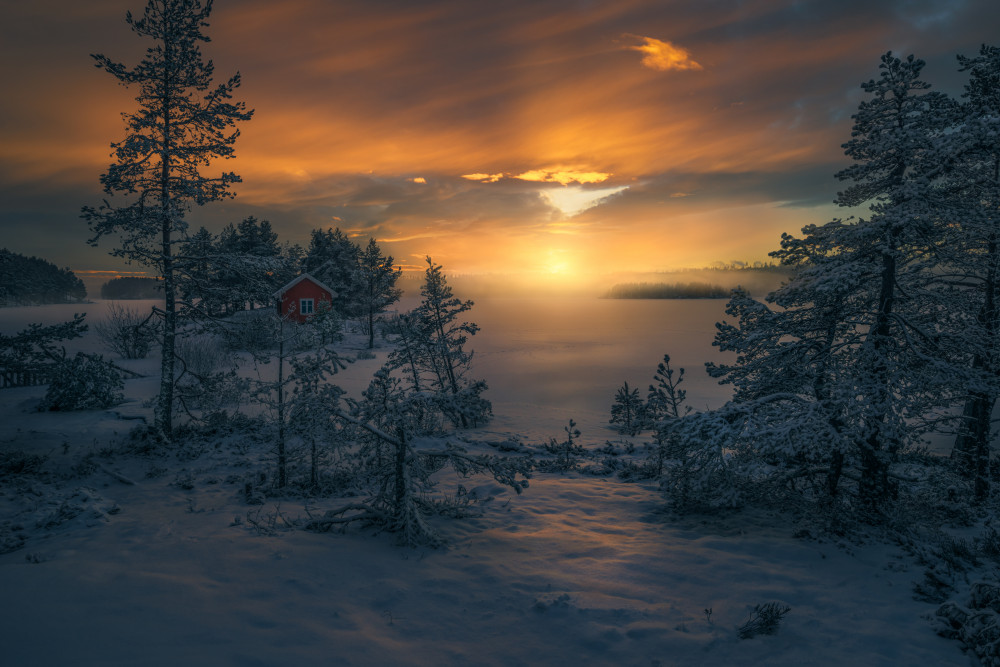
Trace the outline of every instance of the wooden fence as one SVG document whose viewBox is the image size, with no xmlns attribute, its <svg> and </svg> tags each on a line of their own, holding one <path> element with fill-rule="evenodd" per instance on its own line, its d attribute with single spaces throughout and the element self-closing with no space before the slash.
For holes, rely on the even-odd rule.
<svg viewBox="0 0 1000 667">
<path fill-rule="evenodd" d="M 0 389 L 19 387 L 35 386 L 49 383 L 50 379 L 48 370 L 28 369 L 16 369 L 0 368 Z"/>
</svg>

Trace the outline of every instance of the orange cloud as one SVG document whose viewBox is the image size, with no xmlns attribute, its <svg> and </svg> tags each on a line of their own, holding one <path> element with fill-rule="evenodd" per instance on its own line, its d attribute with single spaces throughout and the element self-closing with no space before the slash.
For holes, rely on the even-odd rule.
<svg viewBox="0 0 1000 667">
<path fill-rule="evenodd" d="M 645 54 L 641 61 L 643 65 L 649 68 L 661 71 L 678 70 L 703 70 L 702 65 L 692 59 L 688 50 L 668 42 L 649 37 L 631 36 L 642 40 L 643 44 L 627 46 L 628 50 L 634 50 Z"/>
<path fill-rule="evenodd" d="M 525 181 L 559 183 L 563 185 L 568 185 L 572 183 L 586 184 L 603 182 L 613 175 L 609 173 L 586 171 L 580 171 L 559 167 L 530 170 L 513 177 Z"/>
<path fill-rule="evenodd" d="M 492 183 L 497 182 L 504 177 L 503 173 L 490 174 L 484 173 L 474 173 L 470 174 L 466 174 L 462 175 L 462 178 L 469 180 L 487 183 Z"/>
<path fill-rule="evenodd" d="M 837 187 L 833 177 L 860 93 L 856 83 L 876 74 L 875 56 L 891 44 L 919 43 L 904 25 L 808 2 L 794 11 L 796 30 L 789 30 L 790 10 L 773 11 L 769 3 L 725 3 L 706 9 L 695 3 L 657 3 L 646 0 L 582 3 L 572 12 L 562 3 L 513 0 L 504 4 L 443 2 L 397 3 L 388 15 L 373 3 L 251 0 L 218 4 L 204 55 L 214 59 L 219 79 L 241 70 L 244 85 L 235 96 L 257 110 L 253 120 L 241 125 L 235 160 L 212 165 L 205 175 L 231 169 L 243 176 L 236 200 L 193 209 L 190 222 L 216 230 L 246 214 L 268 217 L 285 241 L 305 243 L 311 228 L 335 224 L 394 244 L 398 256 L 430 254 L 457 271 L 501 271 L 544 243 L 567 243 L 578 266 L 660 267 L 759 258 L 776 244 L 779 233 L 817 220 L 816 212 L 779 204 L 817 195 L 814 189 L 781 197 L 757 188 L 739 191 L 704 186 L 713 176 L 762 174 L 761 183 L 800 182 L 803 174 L 828 173 L 831 198 Z M 88 231 L 78 216 L 80 206 L 101 201 L 99 177 L 111 160 L 109 144 L 125 135 L 120 112 L 133 110 L 135 90 L 121 88 L 85 56 L 95 50 L 134 65 L 147 45 L 129 32 L 115 4 L 52 0 L 59 12 L 43 11 L 30 3 L 14 3 L 5 15 L 8 39 L 0 40 L 0 67 L 11 91 L 0 114 L 0 231 L 9 245 L 23 237 L 31 253 L 83 252 Z M 697 76 L 654 77 L 654 72 L 703 71 Z M 538 270 L 561 263 L 539 255 Z M 672 35 L 685 45 L 637 34 Z M 969 9 L 977 24 L 985 25 L 984 11 Z M 110 241 L 94 252 L 104 257 Z"/>
</svg>

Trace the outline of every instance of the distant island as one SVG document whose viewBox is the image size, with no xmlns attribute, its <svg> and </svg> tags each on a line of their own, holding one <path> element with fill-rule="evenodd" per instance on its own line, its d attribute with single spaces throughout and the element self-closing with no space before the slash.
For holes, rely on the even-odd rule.
<svg viewBox="0 0 1000 667">
<path fill-rule="evenodd" d="M 720 285 L 698 282 L 656 283 L 640 282 L 642 283 L 622 283 L 614 285 L 601 298 L 620 299 L 719 299 L 729 298 L 731 290 Z"/>
<path fill-rule="evenodd" d="M 107 300 L 154 299 L 163 297 L 162 287 L 160 281 L 154 278 L 140 277 L 119 277 L 104 283 L 101 288 L 101 298 Z"/>
<path fill-rule="evenodd" d="M 0 253 L 0 306 L 23 306 L 83 302 L 88 294 L 83 283 L 69 268 L 61 269 L 49 261 L 35 257 L 29 257 L 1 248 Z"/>
</svg>

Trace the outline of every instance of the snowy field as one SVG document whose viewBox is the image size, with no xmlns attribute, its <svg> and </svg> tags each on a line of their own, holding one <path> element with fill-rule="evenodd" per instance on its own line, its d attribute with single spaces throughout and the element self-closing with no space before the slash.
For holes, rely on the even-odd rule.
<svg viewBox="0 0 1000 667">
<path fill-rule="evenodd" d="M 123 442 L 158 388 L 154 359 L 119 363 L 149 376 L 126 381 L 127 403 L 107 411 L 44 414 L 33 410 L 45 387 L 0 390 L 0 453 L 18 450 L 48 456 L 43 473 L 0 476 L 0 537 L 21 547 L 0 555 L 2 665 L 800 665 L 970 665 L 959 644 L 935 635 L 930 618 L 937 606 L 913 600 L 913 586 L 923 571 L 902 549 L 873 539 L 861 544 L 792 537 L 801 528 L 777 517 L 751 512 L 712 517 L 670 518 L 655 487 L 578 473 L 537 473 L 520 497 L 486 478 L 465 481 L 470 489 L 494 496 L 481 517 L 434 520 L 449 544 L 439 550 L 398 548 L 390 535 L 353 528 L 343 535 L 283 529 L 283 520 L 306 515 L 311 501 L 293 497 L 250 508 L 233 481 L 247 472 L 238 441 L 213 442 L 198 456 L 127 454 Z M 612 395 L 624 379 L 644 390 L 664 352 L 689 371 L 689 398 L 698 407 L 721 404 L 726 394 L 702 378 L 701 362 L 711 355 L 712 322 L 722 314 L 722 302 L 620 302 L 587 300 L 561 305 L 482 300 L 470 314 L 484 329 L 470 344 L 477 352 L 477 374 L 488 381 L 496 419 L 488 426 L 465 434 L 470 440 L 543 442 L 574 417 L 589 448 L 619 437 L 605 425 Z M 736 632 L 755 604 L 779 602 L 791 608 L 776 634 L 740 640 Z M 0 310 L 0 332 L 9 334 L 30 322 L 62 322 L 79 306 Z M 360 391 L 388 353 L 383 346 L 374 359 L 360 360 L 336 379 L 351 393 Z M 361 336 L 349 336 L 341 346 L 349 357 L 362 348 Z M 100 349 L 92 334 L 69 349 Z M 653 308 L 657 323 L 635 322 Z"/>
</svg>

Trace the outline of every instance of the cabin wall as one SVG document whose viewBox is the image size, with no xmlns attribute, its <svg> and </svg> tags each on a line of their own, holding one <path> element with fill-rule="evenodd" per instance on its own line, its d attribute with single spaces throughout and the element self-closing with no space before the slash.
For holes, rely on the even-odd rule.
<svg viewBox="0 0 1000 667">
<path fill-rule="evenodd" d="M 299 303 L 301 299 L 314 299 L 314 312 L 319 310 L 321 302 L 331 303 L 331 297 L 330 293 L 309 280 L 302 280 L 284 293 L 281 299 L 281 314 L 296 322 L 303 322 L 309 317 L 299 312 Z"/>
</svg>

